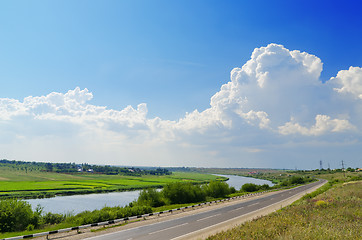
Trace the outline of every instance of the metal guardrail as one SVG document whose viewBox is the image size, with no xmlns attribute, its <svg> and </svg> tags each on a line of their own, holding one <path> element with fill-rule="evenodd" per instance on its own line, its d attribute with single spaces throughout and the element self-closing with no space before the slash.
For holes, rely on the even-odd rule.
<svg viewBox="0 0 362 240">
<path fill-rule="evenodd" d="M 275 189 L 261 192 L 247 194 L 245 195 L 232 197 L 230 198 L 212 201 L 184 207 L 179 208 L 175 209 L 152 213 L 129 217 L 124 217 L 126 218 L 112 220 L 96 223 L 84 225 L 68 228 L 57 230 L 32 234 L 2 239 L 0 240 L 11 240 L 24 239 L 43 236 L 47 236 L 58 233 L 68 232 L 76 230 L 79 231 L 79 230 L 91 227 L 108 225 L 113 224 L 120 222 L 125 222 L 131 220 L 147 217 L 151 216 L 160 215 L 166 213 L 171 213 L 177 211 L 188 209 L 210 204 L 228 201 L 240 198 L 244 198 L 261 194 L 272 191 L 275 191 Z"/>
<path fill-rule="evenodd" d="M 119 222 L 125 222 L 131 220 L 147 217 L 156 215 L 160 215 L 164 213 L 171 213 L 175 211 L 178 211 L 187 209 L 215 203 L 223 202 L 241 198 L 246 198 L 248 197 L 260 195 L 269 192 L 292 188 L 301 185 L 291 185 L 293 186 L 282 187 L 277 189 L 273 189 L 260 192 L 252 193 L 247 194 L 219 200 L 215 200 L 210 202 L 207 202 L 189 206 L 179 208 L 175 209 L 152 213 L 129 217 L 124 217 L 126 218 L 112 220 L 96 223 L 84 225 L 68 228 L 57 230 L 46 232 L 37 233 L 28 235 L 13 237 L 9 238 L 1 239 L 0 240 L 13 240 L 24 239 L 43 236 L 47 236 L 58 233 L 69 232 L 75 230 L 80 231 L 78 230 L 88 228 L 90 227 L 101 226 L 118 223 Z"/>
</svg>

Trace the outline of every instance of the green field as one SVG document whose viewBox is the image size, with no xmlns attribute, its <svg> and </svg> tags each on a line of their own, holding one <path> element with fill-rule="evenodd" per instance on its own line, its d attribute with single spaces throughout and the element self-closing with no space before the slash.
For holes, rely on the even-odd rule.
<svg viewBox="0 0 362 240">
<path fill-rule="evenodd" d="M 175 172 L 170 175 L 154 176 L 152 175 L 138 176 L 107 175 L 101 174 L 83 173 L 67 174 L 39 171 L 28 171 L 11 168 L 3 167 L 0 170 L 0 198 L 18 197 L 23 198 L 50 197 L 56 195 L 61 195 L 82 194 L 99 192 L 122 191 L 152 187 L 161 187 L 168 183 L 178 181 L 190 181 L 194 183 L 202 183 L 221 178 L 216 176 L 208 174 L 193 173 Z"/>
</svg>

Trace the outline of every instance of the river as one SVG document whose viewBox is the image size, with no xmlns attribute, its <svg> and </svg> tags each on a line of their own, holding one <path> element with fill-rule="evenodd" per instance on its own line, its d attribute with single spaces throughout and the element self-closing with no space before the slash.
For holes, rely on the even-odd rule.
<svg viewBox="0 0 362 240">
<path fill-rule="evenodd" d="M 62 214 L 67 213 L 76 214 L 86 210 L 91 211 L 96 209 L 100 209 L 106 206 L 112 207 L 115 206 L 124 206 L 137 199 L 140 192 L 139 190 L 137 191 L 117 192 L 98 194 L 77 195 L 71 196 L 57 196 L 52 198 L 34 199 L 30 199 L 24 200 L 31 204 L 34 210 L 38 204 L 42 206 L 44 212 L 60 213 Z M 232 175 L 217 175 L 227 177 L 230 179 L 227 182 L 229 185 L 239 190 L 243 184 L 248 183 L 252 183 L 260 185 L 264 184 L 273 185 L 270 181 L 259 179 L 252 178 L 248 177 L 244 177 Z"/>
<path fill-rule="evenodd" d="M 227 182 L 230 187 L 234 187 L 236 190 L 240 190 L 241 187 L 246 183 L 252 183 L 260 185 L 267 184 L 270 186 L 272 186 L 274 185 L 271 181 L 260 179 L 253 178 L 249 177 L 245 177 L 233 175 L 225 175 L 215 174 L 215 175 L 229 178 L 229 180 Z"/>
</svg>

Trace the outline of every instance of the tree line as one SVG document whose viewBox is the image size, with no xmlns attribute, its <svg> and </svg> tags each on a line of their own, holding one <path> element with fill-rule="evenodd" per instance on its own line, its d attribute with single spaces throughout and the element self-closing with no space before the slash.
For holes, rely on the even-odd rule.
<svg viewBox="0 0 362 240">
<path fill-rule="evenodd" d="M 152 168 L 144 169 L 133 167 L 122 167 L 106 165 L 105 166 L 97 165 L 92 165 L 85 163 L 81 164 L 71 163 L 61 163 L 39 162 L 30 162 L 10 160 L 2 159 L 4 160 L 0 160 L 0 166 L 5 166 L 28 172 L 29 171 L 41 171 L 61 173 L 72 173 L 89 172 L 110 175 L 127 175 L 131 176 L 152 175 L 169 175 L 173 173 L 167 169 L 163 168 Z"/>
</svg>

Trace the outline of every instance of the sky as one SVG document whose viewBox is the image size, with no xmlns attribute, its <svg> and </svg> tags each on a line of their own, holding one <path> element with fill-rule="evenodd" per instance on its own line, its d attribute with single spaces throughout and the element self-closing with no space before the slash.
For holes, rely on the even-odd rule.
<svg viewBox="0 0 362 240">
<path fill-rule="evenodd" d="M 144 166 L 227 167 L 249 168 L 316 169 L 323 163 L 323 167 L 341 168 L 342 159 L 347 167 L 361 167 L 362 157 L 362 20 L 360 1 L 281 1 L 203 1 L 176 0 L 88 1 L 30 1 L 0 1 L 0 159 L 32 161 Z"/>
</svg>

